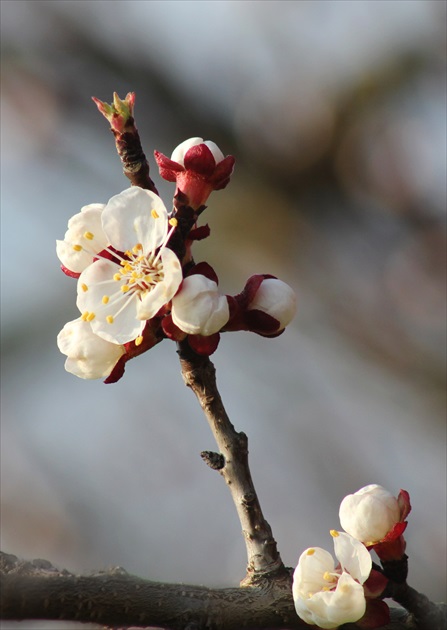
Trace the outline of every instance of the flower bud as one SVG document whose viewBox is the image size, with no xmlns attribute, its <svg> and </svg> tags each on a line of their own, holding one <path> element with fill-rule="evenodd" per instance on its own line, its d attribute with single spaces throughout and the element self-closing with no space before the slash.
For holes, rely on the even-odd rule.
<svg viewBox="0 0 447 630">
<path fill-rule="evenodd" d="M 380 485 L 373 484 L 362 488 L 355 493 L 345 497 L 340 506 L 339 517 L 343 529 L 355 538 L 361 541 L 368 547 L 373 547 L 381 559 L 388 560 L 395 560 L 403 557 L 405 549 L 405 542 L 402 535 L 407 525 L 405 519 L 411 509 L 408 492 L 401 490 L 397 499 Z"/>
<path fill-rule="evenodd" d="M 184 332 L 190 335 L 210 336 L 217 332 L 227 323 L 229 316 L 229 308 L 227 298 L 219 294 L 216 282 L 200 274 L 194 274 L 184 279 L 180 289 L 172 300 L 172 308 L 171 313 L 174 324 Z"/>
<path fill-rule="evenodd" d="M 205 141 L 201 138 L 191 138 L 178 145 L 174 150 L 170 159 L 158 151 L 154 152 L 161 176 L 168 181 L 177 182 L 176 194 L 181 193 L 186 196 L 188 205 L 195 209 L 199 208 L 204 205 L 212 191 L 223 189 L 229 182 L 235 161 L 233 156 L 225 157 L 215 143 L 211 141 Z"/>
<path fill-rule="evenodd" d="M 296 311 L 296 296 L 293 290 L 285 283 L 270 275 L 258 274 L 250 277 L 241 293 L 233 297 L 229 297 L 230 307 L 230 319 L 224 330 L 229 331 L 248 330 L 266 337 L 275 337 L 282 333 L 293 318 Z"/>
<path fill-rule="evenodd" d="M 277 320 L 279 324 L 276 333 L 283 329 L 291 322 L 295 315 L 296 311 L 296 295 L 289 285 L 278 279 L 274 278 L 266 278 L 261 283 L 253 299 L 246 310 L 251 311 L 260 311 Z"/>
</svg>

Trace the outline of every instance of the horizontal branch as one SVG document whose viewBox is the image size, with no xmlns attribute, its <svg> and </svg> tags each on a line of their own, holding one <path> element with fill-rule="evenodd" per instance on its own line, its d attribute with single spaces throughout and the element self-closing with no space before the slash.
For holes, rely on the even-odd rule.
<svg viewBox="0 0 447 630">
<path fill-rule="evenodd" d="M 296 616 L 292 598 L 290 576 L 288 580 L 261 583 L 255 587 L 214 589 L 201 586 L 158 583 L 127 574 L 122 568 L 87 576 L 76 576 L 64 570 L 59 571 L 46 561 L 24 562 L 9 554 L 0 554 L 1 588 L 1 618 L 7 620 L 23 620 L 28 619 L 76 621 L 84 623 L 95 623 L 111 628 L 154 626 L 171 630 L 184 630 L 188 627 L 195 630 L 234 630 L 262 628 L 296 630 L 310 628 Z M 392 609 L 392 621 L 382 630 L 421 630 L 422 626 L 418 625 L 403 609 Z M 344 627 L 354 629 L 353 624 Z"/>
</svg>

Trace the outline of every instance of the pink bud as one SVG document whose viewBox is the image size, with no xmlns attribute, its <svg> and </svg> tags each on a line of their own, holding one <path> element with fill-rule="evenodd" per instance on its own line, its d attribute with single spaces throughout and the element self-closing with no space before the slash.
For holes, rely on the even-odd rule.
<svg viewBox="0 0 447 630">
<path fill-rule="evenodd" d="M 154 152 L 161 176 L 168 181 L 177 183 L 176 195 L 179 191 L 188 198 L 188 205 L 196 209 L 204 205 L 212 191 L 223 189 L 229 182 L 235 161 L 233 156 L 225 157 L 215 143 L 211 141 L 205 141 L 201 138 L 191 138 L 178 145 L 172 154 L 170 159 L 158 151 Z"/>
</svg>

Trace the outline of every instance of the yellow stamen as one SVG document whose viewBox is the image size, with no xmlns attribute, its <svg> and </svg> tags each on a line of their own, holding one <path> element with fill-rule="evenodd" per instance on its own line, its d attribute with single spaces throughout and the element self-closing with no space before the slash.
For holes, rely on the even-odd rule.
<svg viewBox="0 0 447 630">
<path fill-rule="evenodd" d="M 307 550 L 306 555 L 310 556 L 314 554 L 315 553 L 315 549 L 313 548 L 311 548 Z"/>
<path fill-rule="evenodd" d="M 88 287 L 84 282 L 81 286 L 82 290 L 85 292 L 89 291 L 88 290 Z"/>
<path fill-rule="evenodd" d="M 115 275 L 114 273 L 113 279 L 116 281 L 120 281 L 122 277 L 121 274 L 122 273 L 116 273 Z"/>
<path fill-rule="evenodd" d="M 137 243 L 133 248 L 133 253 L 136 254 L 143 249 L 142 245 L 141 243 Z"/>
<path fill-rule="evenodd" d="M 154 209 L 152 209 L 151 212 L 151 216 L 155 219 L 159 218 L 159 216 L 156 210 Z"/>
<path fill-rule="evenodd" d="M 78 244 L 74 244 L 76 245 L 73 245 L 73 250 L 77 251 L 78 252 L 82 251 L 82 246 Z"/>
<path fill-rule="evenodd" d="M 94 238 L 94 234 L 88 231 L 87 230 L 84 234 L 84 238 L 89 240 L 93 240 Z"/>
<path fill-rule="evenodd" d="M 107 323 L 112 324 L 114 323 L 114 319 L 113 316 L 109 315 L 106 318 Z"/>
<path fill-rule="evenodd" d="M 88 310 L 87 312 L 86 310 L 81 316 L 81 318 L 83 321 L 87 321 L 89 314 Z"/>
<path fill-rule="evenodd" d="M 173 227 L 177 227 L 178 223 L 178 220 L 176 218 L 173 218 L 169 219 L 168 223 Z"/>
<path fill-rule="evenodd" d="M 135 340 L 135 345 L 137 346 L 141 345 L 141 344 L 143 341 L 143 336 L 138 336 Z"/>
<path fill-rule="evenodd" d="M 108 303 L 110 298 L 108 297 L 110 296 L 104 295 L 102 298 L 102 302 L 103 304 L 107 304 Z"/>
<path fill-rule="evenodd" d="M 336 530 L 330 530 L 330 535 L 335 538 L 340 536 L 339 532 Z"/>
<path fill-rule="evenodd" d="M 90 312 L 87 317 L 87 321 L 90 322 L 95 318 L 95 314 L 94 312 Z"/>
<path fill-rule="evenodd" d="M 150 274 L 146 274 L 144 277 L 144 281 L 148 283 L 152 282 L 152 276 Z"/>
<path fill-rule="evenodd" d="M 132 253 L 130 250 L 127 250 L 124 252 L 126 256 L 131 257 Z M 127 261 L 121 261 L 121 264 L 123 264 Z"/>
<path fill-rule="evenodd" d="M 326 571 L 323 575 L 323 579 L 327 581 L 331 582 L 335 581 L 335 579 L 333 575 L 328 571 Z"/>
<path fill-rule="evenodd" d="M 126 284 L 121 286 L 121 290 L 123 293 L 127 293 L 129 291 L 130 287 Z"/>
</svg>

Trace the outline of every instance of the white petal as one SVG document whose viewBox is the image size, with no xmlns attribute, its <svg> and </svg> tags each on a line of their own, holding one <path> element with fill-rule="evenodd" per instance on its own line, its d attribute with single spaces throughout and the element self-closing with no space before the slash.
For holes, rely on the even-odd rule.
<svg viewBox="0 0 447 630">
<path fill-rule="evenodd" d="M 215 160 L 216 164 L 216 165 L 222 161 L 223 161 L 224 157 L 223 153 L 222 152 L 216 144 L 212 141 L 207 141 L 203 142 L 210 150 Z"/>
<path fill-rule="evenodd" d="M 325 573 L 333 573 L 335 569 L 334 559 L 329 552 L 319 547 L 306 549 L 301 555 L 294 573 L 293 580 L 293 597 L 297 598 L 302 596 L 307 597 L 309 593 L 314 593 L 319 591 L 324 587 L 328 585 L 328 581 L 324 579 Z"/>
<path fill-rule="evenodd" d="M 171 300 L 177 291 L 182 279 L 182 271 L 180 261 L 174 252 L 168 248 L 163 248 L 161 255 L 161 261 L 163 266 L 164 276 L 164 280 L 157 283 L 153 289 L 144 295 L 137 305 L 137 317 L 142 320 L 147 320 L 155 316 L 157 312 Z"/>
<path fill-rule="evenodd" d="M 88 266 L 92 263 L 94 258 L 93 255 L 83 250 L 77 252 L 73 247 L 73 243 L 57 240 L 56 243 L 56 252 L 59 259 L 64 266 L 69 270 L 75 273 L 80 273 Z"/>
<path fill-rule="evenodd" d="M 111 261 L 102 259 L 95 262 L 82 273 L 78 280 L 78 291 L 77 306 L 81 313 L 94 314 L 94 318 L 90 322 L 93 332 L 105 340 L 114 343 L 123 344 L 131 341 L 141 334 L 145 324 L 137 318 L 137 307 L 138 297 L 129 292 L 124 294 L 121 290 L 121 286 L 125 284 L 124 280 L 115 281 L 112 276 L 121 268 Z M 104 304 L 104 297 L 109 297 L 108 301 Z"/>
<path fill-rule="evenodd" d="M 296 295 L 289 285 L 278 279 L 270 278 L 263 280 L 253 300 L 249 305 L 248 310 L 257 309 L 269 314 L 280 322 L 279 330 L 285 328 L 292 320 L 296 312 Z"/>
<path fill-rule="evenodd" d="M 354 580 L 348 573 L 344 572 L 340 577 L 335 590 L 331 591 L 320 591 L 310 596 L 300 596 L 294 600 L 296 610 L 298 615 L 307 623 L 318 625 L 319 628 L 327 629 L 336 628 L 345 623 L 358 621 L 364 614 L 366 609 L 366 602 L 364 594 L 363 587 Z"/>
<path fill-rule="evenodd" d="M 82 208 L 81 212 L 71 217 L 68 223 L 68 229 L 65 234 L 64 241 L 57 241 L 57 254 L 63 265 L 68 269 L 74 272 L 79 273 L 83 271 L 87 266 L 93 262 L 94 255 L 103 250 L 108 244 L 107 238 L 104 233 L 101 222 L 101 215 L 105 204 L 91 204 Z M 82 251 L 77 251 L 80 245 Z"/>
<path fill-rule="evenodd" d="M 196 274 L 185 278 L 180 290 L 173 300 L 171 313 L 173 321 L 181 330 L 189 334 L 208 336 L 217 332 L 226 324 L 229 318 L 229 309 L 228 302 L 225 296 L 220 296 L 215 282 L 200 274 Z"/>
<path fill-rule="evenodd" d="M 167 211 L 161 199 L 150 191 L 135 187 L 131 187 L 110 199 L 102 214 L 102 223 L 103 229 L 113 247 L 122 252 L 132 249 L 138 242 L 142 245 L 144 254 L 152 252 L 161 245 L 166 237 L 168 229 Z M 151 215 L 154 210 L 158 218 Z"/>
<path fill-rule="evenodd" d="M 108 376 L 119 359 L 125 353 L 122 345 L 108 343 L 93 333 L 89 323 L 83 321 L 79 318 L 66 324 L 59 334 L 57 340 L 59 350 L 68 357 L 65 363 L 65 367 L 67 371 L 81 378 L 88 379 L 104 378 Z"/>
<path fill-rule="evenodd" d="M 338 581 L 335 591 L 327 594 L 333 597 L 327 597 L 327 603 L 326 614 L 329 620 L 337 625 L 358 621 L 365 614 L 366 606 L 366 602 L 363 587 L 357 582 L 347 573 L 344 571 Z M 323 628 L 330 627 L 322 625 Z"/>
<path fill-rule="evenodd" d="M 363 584 L 369 576 L 372 568 L 372 560 L 369 552 L 363 544 L 348 534 L 342 532 L 338 532 L 338 536 L 334 536 L 334 546 L 335 554 L 344 570 L 348 572 L 354 579 Z"/>
<path fill-rule="evenodd" d="M 184 157 L 186 152 L 192 147 L 203 143 L 203 139 L 198 137 L 195 137 L 188 139 L 183 142 L 176 147 L 172 153 L 171 160 L 176 162 L 184 166 Z"/>
<path fill-rule="evenodd" d="M 339 514 L 341 524 L 344 530 L 356 538 L 366 543 L 382 540 L 401 516 L 397 499 L 381 486 L 375 485 L 369 485 L 352 494 L 345 497 L 341 503 Z"/>
</svg>

